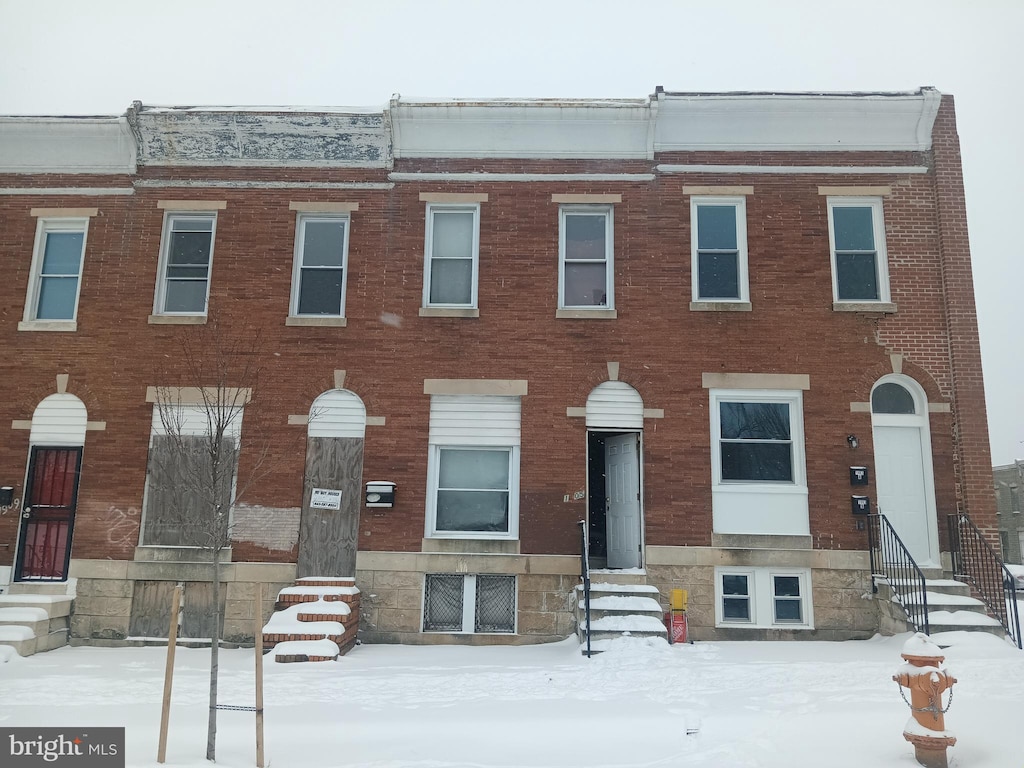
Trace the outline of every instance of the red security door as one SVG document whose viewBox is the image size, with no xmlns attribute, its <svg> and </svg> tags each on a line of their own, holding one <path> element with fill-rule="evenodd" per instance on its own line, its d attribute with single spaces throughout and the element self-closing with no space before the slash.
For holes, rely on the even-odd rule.
<svg viewBox="0 0 1024 768">
<path fill-rule="evenodd" d="M 82 453 L 82 448 L 53 448 L 33 447 L 31 457 L 15 576 L 15 580 L 65 580 L 67 575 Z"/>
</svg>

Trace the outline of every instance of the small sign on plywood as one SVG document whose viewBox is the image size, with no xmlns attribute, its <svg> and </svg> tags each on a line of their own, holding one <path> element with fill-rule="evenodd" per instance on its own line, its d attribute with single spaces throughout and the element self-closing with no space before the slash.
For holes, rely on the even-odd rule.
<svg viewBox="0 0 1024 768">
<path fill-rule="evenodd" d="M 310 507 L 314 509 L 321 509 L 340 510 L 342 490 L 313 488 L 310 503 Z"/>
</svg>

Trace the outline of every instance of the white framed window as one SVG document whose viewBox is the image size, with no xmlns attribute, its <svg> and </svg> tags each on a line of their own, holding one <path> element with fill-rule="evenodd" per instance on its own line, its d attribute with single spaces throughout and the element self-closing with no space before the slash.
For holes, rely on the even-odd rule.
<svg viewBox="0 0 1024 768">
<path fill-rule="evenodd" d="M 48 324 L 65 324 L 76 320 L 89 218 L 39 218 L 37 228 L 23 322 L 31 327 L 42 327 Z"/>
<path fill-rule="evenodd" d="M 350 223 L 350 215 L 300 213 L 297 218 L 290 316 L 295 317 L 344 317 L 347 276 L 347 259 Z"/>
<path fill-rule="evenodd" d="M 506 447 L 434 446 L 432 451 L 433 465 L 433 480 L 434 535 L 464 535 L 481 534 L 508 538 L 513 529 L 514 503 L 514 465 L 518 466 L 518 447 Z"/>
<path fill-rule="evenodd" d="M 828 197 L 827 202 L 834 302 L 840 303 L 890 302 L 890 294 L 882 200 L 875 197 Z"/>
<path fill-rule="evenodd" d="M 477 307 L 479 257 L 479 205 L 460 205 L 428 204 L 426 210 L 425 252 L 423 306 L 430 308 L 453 308 L 472 309 Z"/>
<path fill-rule="evenodd" d="M 802 393 L 764 390 L 712 390 L 712 435 L 715 448 L 712 461 L 716 485 L 737 484 L 803 484 Z"/>
<path fill-rule="evenodd" d="M 490 396 L 433 395 L 431 401 L 428 465 L 426 536 L 440 538 L 476 538 L 517 539 L 518 533 L 520 430 L 520 401 L 518 397 Z"/>
<path fill-rule="evenodd" d="M 716 612 L 716 626 L 722 627 L 813 629 L 813 617 L 809 569 L 761 567 L 716 567 L 715 572 Z"/>
<path fill-rule="evenodd" d="M 609 310 L 614 309 L 613 250 L 613 209 L 608 206 L 561 206 L 560 211 L 559 268 L 559 309 L 578 309 Z"/>
<path fill-rule="evenodd" d="M 155 304 L 155 315 L 205 315 L 207 311 L 217 213 L 203 212 L 176 212 L 166 212 L 162 237 L 160 265 Z"/>
<path fill-rule="evenodd" d="M 710 407 L 712 490 L 714 529 L 717 533 L 742 534 L 807 535 L 809 527 L 802 400 L 801 390 L 737 389 L 710 389 Z"/>
<path fill-rule="evenodd" d="M 693 301 L 732 302 L 749 302 L 746 218 L 745 197 L 691 197 L 691 210 L 692 297 Z"/>
<path fill-rule="evenodd" d="M 515 623 L 516 607 L 516 577 L 511 575 L 473 574 L 426 574 L 424 586 L 423 632 L 483 633 L 515 634 L 516 629 Z"/>
</svg>

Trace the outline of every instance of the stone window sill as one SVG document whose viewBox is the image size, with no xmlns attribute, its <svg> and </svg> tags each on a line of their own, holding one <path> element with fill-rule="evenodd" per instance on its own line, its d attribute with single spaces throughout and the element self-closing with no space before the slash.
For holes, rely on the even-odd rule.
<svg viewBox="0 0 1024 768">
<path fill-rule="evenodd" d="M 558 309 L 556 312 L 556 319 L 617 319 L 617 310 L 613 309 Z"/>
<path fill-rule="evenodd" d="M 736 312 L 747 312 L 752 311 L 752 306 L 750 302 L 746 301 L 692 301 L 689 306 L 690 311 Z"/>
<path fill-rule="evenodd" d="M 423 307 L 419 309 L 419 316 L 424 317 L 470 318 L 479 318 L 479 309 L 475 308 L 456 308 L 434 307 Z"/>
<path fill-rule="evenodd" d="M 347 327 L 347 319 L 342 317 L 317 317 L 295 316 L 290 316 L 286 318 L 285 325 L 293 327 Z"/>
<path fill-rule="evenodd" d="M 159 315 L 155 314 L 149 316 L 147 323 L 157 325 L 205 325 L 207 322 L 207 315 Z"/>
<path fill-rule="evenodd" d="M 864 312 L 895 313 L 897 309 L 896 303 L 886 302 L 834 302 L 832 307 L 833 311 L 840 312 Z"/>
<path fill-rule="evenodd" d="M 40 331 L 47 332 L 73 332 L 77 331 L 77 322 L 73 320 L 33 320 L 31 321 L 22 321 L 18 323 L 18 330 L 34 332 Z"/>
</svg>

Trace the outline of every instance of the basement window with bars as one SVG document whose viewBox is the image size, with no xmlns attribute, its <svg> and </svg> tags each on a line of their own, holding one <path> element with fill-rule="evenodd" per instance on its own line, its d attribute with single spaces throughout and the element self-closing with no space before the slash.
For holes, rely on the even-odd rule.
<svg viewBox="0 0 1024 768">
<path fill-rule="evenodd" d="M 515 633 L 516 576 L 498 575 L 427 574 L 425 579 L 423 632 L 480 633 Z"/>
</svg>

